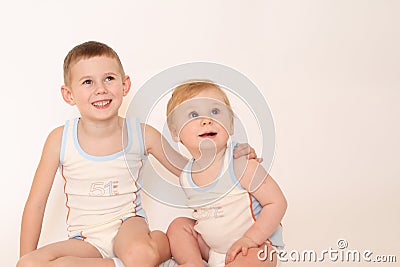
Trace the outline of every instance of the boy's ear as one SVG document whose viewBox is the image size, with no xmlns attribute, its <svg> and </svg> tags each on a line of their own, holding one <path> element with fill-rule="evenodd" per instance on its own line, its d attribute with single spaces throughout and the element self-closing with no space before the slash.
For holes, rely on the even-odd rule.
<svg viewBox="0 0 400 267">
<path fill-rule="evenodd" d="M 72 92 L 67 86 L 63 85 L 61 88 L 61 90 L 62 96 L 65 102 L 73 106 L 74 105 L 76 104 L 75 100 L 73 96 Z"/>
<path fill-rule="evenodd" d="M 131 86 L 131 81 L 129 76 L 127 74 L 123 79 L 123 96 L 125 96 L 129 93 Z"/>
</svg>

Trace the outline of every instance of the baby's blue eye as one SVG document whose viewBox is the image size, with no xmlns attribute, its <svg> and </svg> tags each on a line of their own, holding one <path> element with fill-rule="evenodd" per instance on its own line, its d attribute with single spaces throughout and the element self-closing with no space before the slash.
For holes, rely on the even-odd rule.
<svg viewBox="0 0 400 267">
<path fill-rule="evenodd" d="M 211 114 L 214 115 L 216 115 L 220 113 L 220 110 L 216 108 L 215 108 L 211 110 Z"/>
<path fill-rule="evenodd" d="M 193 111 L 194 112 L 190 112 L 189 115 L 190 118 L 194 118 L 199 117 L 199 114 L 197 112 Z"/>
</svg>

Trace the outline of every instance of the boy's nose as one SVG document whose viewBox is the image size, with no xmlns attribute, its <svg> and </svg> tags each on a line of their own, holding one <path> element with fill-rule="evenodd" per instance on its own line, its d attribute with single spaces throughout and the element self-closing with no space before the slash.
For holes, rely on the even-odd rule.
<svg viewBox="0 0 400 267">
<path fill-rule="evenodd" d="M 108 92 L 107 88 L 103 85 L 98 85 L 95 92 L 97 94 L 104 94 Z"/>
</svg>

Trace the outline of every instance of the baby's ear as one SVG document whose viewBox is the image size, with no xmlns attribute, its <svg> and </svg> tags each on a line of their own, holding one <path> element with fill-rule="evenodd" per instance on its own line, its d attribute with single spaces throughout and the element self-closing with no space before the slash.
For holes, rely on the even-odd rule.
<svg viewBox="0 0 400 267">
<path fill-rule="evenodd" d="M 170 132 L 172 137 L 175 142 L 180 142 L 179 133 L 177 130 L 176 126 L 173 124 L 172 123 L 169 127 Z"/>
</svg>

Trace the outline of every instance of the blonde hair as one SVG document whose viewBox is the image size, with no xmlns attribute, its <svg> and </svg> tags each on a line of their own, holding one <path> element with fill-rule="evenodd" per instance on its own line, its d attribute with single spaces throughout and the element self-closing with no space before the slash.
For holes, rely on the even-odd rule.
<svg viewBox="0 0 400 267">
<path fill-rule="evenodd" d="M 192 81 L 186 82 L 176 87 L 173 92 L 171 97 L 168 102 L 167 107 L 166 116 L 167 114 L 167 122 L 169 126 L 172 122 L 171 114 L 176 107 L 185 101 L 192 98 L 201 92 L 212 88 L 218 91 L 222 96 L 224 104 L 226 105 L 233 118 L 233 112 L 231 107 L 230 102 L 225 92 L 217 85 L 211 81 L 202 80 L 204 81 Z"/>
<path fill-rule="evenodd" d="M 82 59 L 87 59 L 99 56 L 106 56 L 116 60 L 120 68 L 121 74 L 124 78 L 125 75 L 123 67 L 119 57 L 117 53 L 110 47 L 103 43 L 95 41 L 90 41 L 83 43 L 76 46 L 68 53 L 64 60 L 63 68 L 64 76 L 64 84 L 68 86 L 70 82 L 71 66 L 77 62 Z"/>
</svg>

